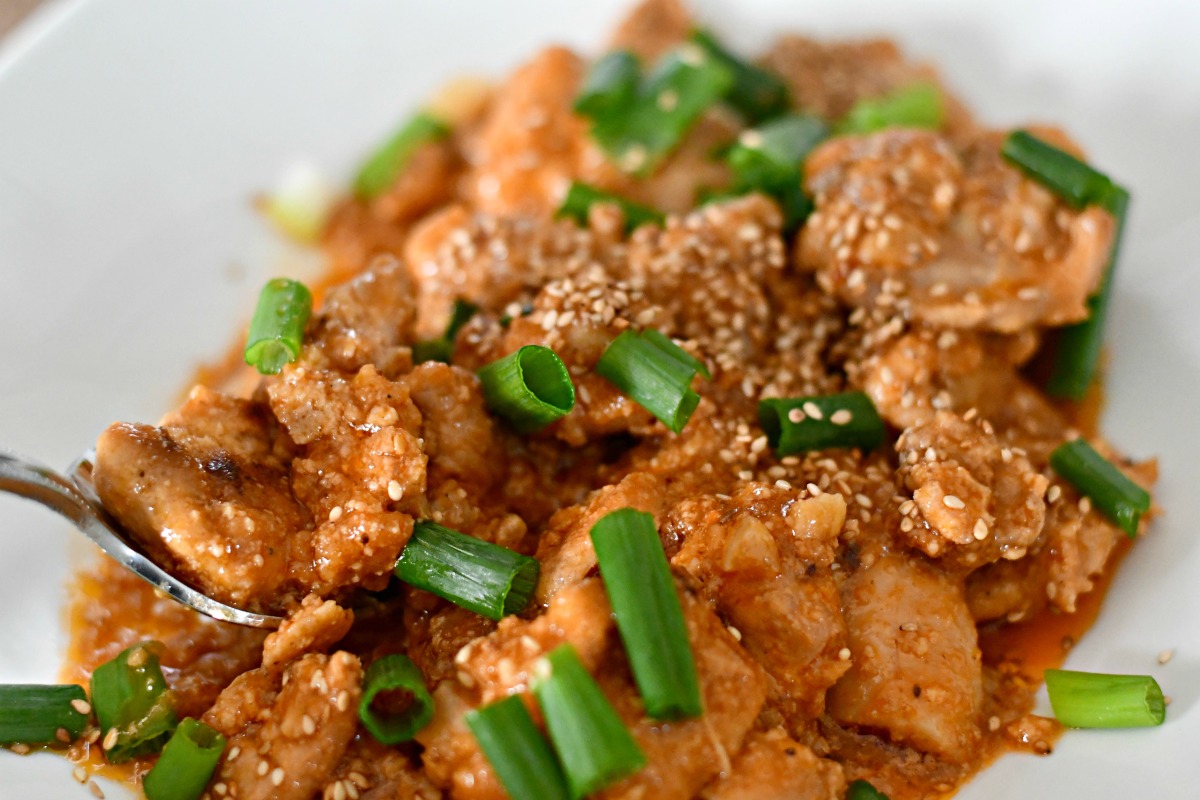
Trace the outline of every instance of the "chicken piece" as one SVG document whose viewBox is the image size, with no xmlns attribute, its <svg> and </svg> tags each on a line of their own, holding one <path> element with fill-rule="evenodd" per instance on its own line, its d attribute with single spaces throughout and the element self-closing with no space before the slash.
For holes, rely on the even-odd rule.
<svg viewBox="0 0 1200 800">
<path fill-rule="evenodd" d="M 614 485 L 607 486 L 593 493 L 583 503 L 561 510 L 551 518 L 540 539 L 536 555 L 542 566 L 535 596 L 538 602 L 545 604 L 566 588 L 577 583 L 590 573 L 596 566 L 595 554 L 590 537 L 591 528 L 602 517 L 614 510 L 629 507 L 655 515 L 657 521 L 663 510 L 663 487 L 659 478 L 649 473 L 633 473 Z"/>
<path fill-rule="evenodd" d="M 847 787 L 841 766 L 834 761 L 820 758 L 809 748 L 789 738 L 782 729 L 776 728 L 769 731 L 752 733 L 741 750 L 733 760 L 731 770 L 704 788 L 699 795 L 700 800 L 841 800 Z"/>
<path fill-rule="evenodd" d="M 463 166 L 452 141 L 442 140 L 421 145 L 413 152 L 391 187 L 369 201 L 370 208 L 376 218 L 402 229 L 432 210 L 453 200 L 455 186 Z"/>
<path fill-rule="evenodd" d="M 900 528 L 902 539 L 949 568 L 971 570 L 1001 558 L 1012 560 L 1022 558 L 1041 534 L 1046 514 L 1044 496 L 1049 485 L 1046 477 L 1034 470 L 1025 456 L 1001 445 L 989 422 L 975 418 L 972 422 L 950 412 L 938 412 L 933 419 L 905 430 L 895 445 L 900 459 L 899 474 L 913 497 L 900 507 L 907 515 Z"/>
<path fill-rule="evenodd" d="M 163 418 L 161 427 L 123 423 L 112 424 L 98 439 L 94 477 L 96 490 L 106 509 L 130 532 L 155 561 L 211 597 L 240 608 L 264 611 L 280 608 L 293 590 L 286 566 L 298 535 L 311 524 L 308 511 L 291 495 L 287 467 L 288 445 L 264 404 L 229 397 L 198 387 L 181 408 Z"/>
<path fill-rule="evenodd" d="M 284 674 L 263 669 L 255 682 L 266 682 L 261 676 L 270 674 L 272 686 L 258 685 L 252 693 L 244 692 L 250 682 L 236 682 L 238 702 L 242 703 L 236 715 L 207 714 L 204 720 L 229 737 L 228 747 L 213 779 L 228 786 L 229 794 L 243 800 L 308 800 L 323 787 L 326 778 L 340 762 L 358 727 L 357 709 L 363 674 L 358 658 L 346 652 L 338 652 L 330 656 L 310 654 L 290 664 Z M 232 705 L 218 701 L 221 707 Z"/>
<path fill-rule="evenodd" d="M 342 759 L 320 793 L 321 800 L 346 800 L 357 797 L 361 800 L 442 800 L 443 793 L 433 785 L 414 761 L 394 748 L 379 744 L 373 737 L 360 735 L 351 742 Z"/>
<path fill-rule="evenodd" d="M 718 613 L 740 632 L 740 641 L 771 676 L 776 700 L 805 717 L 817 717 L 823 710 L 825 693 L 850 666 L 838 653 L 846 645 L 846 628 L 842 616 L 838 588 L 831 571 L 836 541 L 846 519 L 846 504 L 838 494 L 825 494 L 805 499 L 799 493 L 752 482 L 741 487 L 725 502 L 712 498 L 686 501 L 671 511 L 665 526 L 668 536 L 683 538 L 683 545 L 671 561 L 700 580 L 706 594 L 715 600 Z"/>
<path fill-rule="evenodd" d="M 471 167 L 463 181 L 467 202 L 480 211 L 498 215 L 521 214 L 549 217 L 565 196 L 575 170 L 578 149 L 586 139 L 586 122 L 572 112 L 572 104 L 585 71 L 584 63 L 575 55 L 563 47 L 549 47 L 515 72 L 498 91 L 477 135 L 464 143 L 464 154 Z"/>
<path fill-rule="evenodd" d="M 702 355 L 711 355 L 710 365 L 729 370 L 762 356 L 772 329 L 771 309 L 763 285 L 768 276 L 782 272 L 786 251 L 780 234 L 782 220 L 777 206 L 757 195 L 723 203 L 706 206 L 663 228 L 647 226 L 635 232 L 628 246 L 628 274 L 620 276 L 635 287 L 641 287 L 647 300 L 664 311 L 646 320 L 634 319 L 639 326 L 653 325 L 669 335 L 696 342 Z"/>
<path fill-rule="evenodd" d="M 462 649 L 480 637 L 486 636 L 496 630 L 496 623 L 469 610 L 448 604 L 444 607 L 435 606 L 436 610 L 418 609 L 416 603 L 406 603 L 404 625 L 406 632 L 406 653 L 420 669 L 430 686 L 436 686 L 446 679 L 455 677 L 457 670 L 454 659 Z"/>
<path fill-rule="evenodd" d="M 839 723 L 884 733 L 893 741 L 959 764 L 972 757 L 981 736 L 979 724 L 983 697 L 980 653 L 975 626 L 965 602 L 961 582 L 914 558 L 890 554 L 857 571 L 846 580 L 842 592 L 852 665 L 827 695 L 830 716 Z"/>
<path fill-rule="evenodd" d="M 475 375 L 460 367 L 432 361 L 417 366 L 399 382 L 405 386 L 422 419 L 420 431 L 428 461 L 427 482 L 430 488 L 452 479 L 476 499 L 484 495 L 504 479 L 504 464 L 501 460 L 480 458 L 478 454 L 497 452 L 500 448 L 495 422 L 487 409 L 479 380 Z"/>
<path fill-rule="evenodd" d="M 958 140 L 971 134 L 976 127 L 967 110 L 941 83 L 935 70 L 927 65 L 907 62 L 894 42 L 886 40 L 823 42 L 796 35 L 785 35 L 777 41 L 763 59 L 763 66 L 782 77 L 789 86 L 794 106 L 832 121 L 841 120 L 859 101 L 873 99 L 918 83 L 932 83 L 941 90 L 944 115 L 942 129 L 953 139 Z"/>
<path fill-rule="evenodd" d="M 342 639 L 349 632 L 354 620 L 353 612 L 342 608 L 331 600 L 322 601 L 318 596 L 310 594 L 304 598 L 299 607 L 288 616 L 277 630 L 268 635 L 263 645 L 263 665 L 269 667 L 290 662 L 306 653 L 324 651 Z"/>
<path fill-rule="evenodd" d="M 418 437 L 421 417 L 411 400 L 406 386 L 385 379 L 370 364 L 349 379 L 335 373 L 291 365 L 266 388 L 273 411 L 301 450 L 291 465 L 293 491 L 311 512 L 318 525 L 301 546 L 293 546 L 290 567 L 299 583 L 322 596 L 354 585 L 376 590 L 386 586 L 397 557 L 410 536 L 419 500 L 425 489 L 426 458 Z"/>
<path fill-rule="evenodd" d="M 406 345 L 412 340 L 416 315 L 412 286 L 406 268 L 393 257 L 382 257 L 371 262 L 370 267 L 357 277 L 330 290 L 309 328 L 306 345 L 301 354 L 301 363 L 316 368 L 355 372 L 370 363 L 386 376 L 394 377 L 411 367 L 411 354 Z"/>
<path fill-rule="evenodd" d="M 645 64 L 652 64 L 688 37 L 694 25 L 689 13 L 679 0 L 643 0 L 628 13 L 614 31 L 605 50 L 629 50 Z"/>
<path fill-rule="evenodd" d="M 651 797 L 657 800 L 690 800 L 711 780 L 731 768 L 731 755 L 737 753 L 763 706 L 767 693 L 767 678 L 757 663 L 749 656 L 703 600 L 687 587 L 687 581 L 676 580 L 695 663 L 704 709 L 702 717 L 667 723 L 647 718 L 623 657 L 614 650 L 595 677 L 629 728 L 648 760 L 644 769 L 596 794 L 605 800 L 634 800 Z"/>
<path fill-rule="evenodd" d="M 837 137 L 815 151 L 806 162 L 806 186 L 815 197 L 815 210 L 798 239 L 797 259 L 801 268 L 815 272 L 822 287 L 850 305 L 898 310 L 916 320 L 936 326 L 1014 332 L 1031 325 L 1063 325 L 1087 318 L 1086 299 L 1099 284 L 1112 242 L 1114 223 L 1108 212 L 1092 207 L 1077 211 L 1003 160 L 999 152 L 1004 133 L 987 133 L 974 139 L 960 158 L 947 141 L 930 132 L 894 128 L 863 137 Z"/>
<path fill-rule="evenodd" d="M 1126 535 L 1067 483 L 1058 480 L 1047 490 L 1047 513 L 1043 536 L 1033 545 L 1025 558 L 1014 562 L 999 561 L 971 574 L 966 584 L 968 601 L 972 615 L 979 622 L 1002 619 L 1012 622 L 1028 619 L 1049 604 L 1059 611 L 1073 614 L 1078 598 L 1092 590 Z M 1136 463 L 1121 459 L 1101 444 L 1106 456 L 1123 466 L 1129 477 L 1143 487 L 1153 486 L 1157 476 L 1157 466 L 1154 460 Z"/>
<path fill-rule="evenodd" d="M 454 658 L 458 680 L 446 680 L 435 691 L 435 716 L 429 726 L 417 734 L 417 740 L 426 748 L 423 759 L 431 780 L 448 790 L 456 800 L 470 800 L 507 797 L 462 718 L 467 711 L 516 693 L 527 692 L 529 679 L 539 658 L 560 644 L 571 643 L 585 665 L 594 671 L 610 648 L 615 635 L 611 609 L 600 581 L 592 579 L 573 584 L 554 597 L 545 614 L 530 622 L 513 616 L 503 619 L 495 632 L 467 644 Z"/>
<path fill-rule="evenodd" d="M 466 207 L 453 205 L 428 216 L 412 233 L 405 250 L 405 259 L 418 292 L 420 334 L 428 338 L 442 335 L 456 299 L 463 299 L 498 314 L 514 306 L 509 315 L 518 316 L 521 304 L 529 301 L 551 278 L 566 279 L 590 265 L 607 263 L 611 246 L 620 230 L 581 230 L 570 222 L 549 222 L 526 217 L 496 217 L 470 212 Z"/>
</svg>

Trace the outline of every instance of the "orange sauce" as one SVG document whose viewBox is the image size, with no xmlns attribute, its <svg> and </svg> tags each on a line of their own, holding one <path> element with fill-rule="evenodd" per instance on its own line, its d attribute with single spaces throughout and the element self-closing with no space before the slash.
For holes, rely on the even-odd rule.
<svg viewBox="0 0 1200 800">
<path fill-rule="evenodd" d="M 1062 613 L 1048 607 L 1029 619 L 1021 622 L 981 628 L 979 640 L 985 663 L 993 665 L 1003 663 L 1017 667 L 1026 679 L 1040 684 L 1044 670 L 1060 667 L 1070 650 L 1094 623 L 1098 616 L 1113 577 L 1131 546 L 1130 540 L 1122 538 L 1114 549 L 1101 576 L 1096 579 L 1094 589 L 1078 598 L 1075 613 Z"/>
</svg>

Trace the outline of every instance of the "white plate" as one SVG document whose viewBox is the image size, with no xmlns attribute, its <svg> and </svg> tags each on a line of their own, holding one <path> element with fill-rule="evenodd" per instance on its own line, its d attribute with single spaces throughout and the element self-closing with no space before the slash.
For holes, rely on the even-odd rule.
<svg viewBox="0 0 1200 800">
<path fill-rule="evenodd" d="M 113 419 L 154 420 L 172 404 L 194 365 L 222 353 L 265 276 L 292 265 L 250 207 L 250 198 L 299 156 L 315 160 L 335 176 L 347 176 L 358 157 L 442 79 L 465 72 L 500 75 L 539 45 L 556 39 L 592 49 L 626 3 L 612 0 L 577 5 L 546 0 L 465 3 L 178 0 L 170 3 L 114 0 L 47 6 L 0 50 L 0 444 L 63 467 Z M 960 794 L 961 798 L 1194 798 L 1200 737 L 1200 577 L 1197 401 L 1200 396 L 1200 271 L 1194 269 L 1200 244 L 1200 6 L 1165 0 L 1127 4 L 1017 0 L 959 3 L 827 0 L 711 0 L 700 13 L 739 46 L 762 44 L 774 32 L 792 28 L 826 35 L 876 33 L 894 36 L 915 56 L 933 61 L 982 117 L 1003 126 L 1037 119 L 1060 122 L 1087 146 L 1095 162 L 1132 186 L 1135 199 L 1113 318 L 1113 360 L 1106 431 L 1132 454 L 1161 456 L 1160 502 L 1167 512 L 1129 557 L 1097 626 L 1072 655 L 1070 665 L 1091 670 L 1155 674 L 1173 700 L 1165 727 L 1147 732 L 1068 732 L 1052 757 L 1008 756 Z M 72 534 L 64 523 L 35 507 L 0 497 L 0 584 L 6 611 L 0 618 L 0 682 L 46 681 L 56 674 L 64 642 L 61 610 Z M 20 758 L 0 751 L 0 798 L 84 797 L 66 762 L 52 757 Z M 1175 659 L 1160 668 L 1155 654 L 1174 648 Z"/>
</svg>

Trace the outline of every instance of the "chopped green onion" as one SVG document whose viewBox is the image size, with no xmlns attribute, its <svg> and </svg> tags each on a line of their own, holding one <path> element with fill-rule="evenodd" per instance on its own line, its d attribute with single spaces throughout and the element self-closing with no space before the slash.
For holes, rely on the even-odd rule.
<svg viewBox="0 0 1200 800">
<path fill-rule="evenodd" d="M 729 69 L 733 76 L 733 85 L 726 98 L 729 103 L 739 110 L 751 125 L 786 112 L 790 105 L 790 95 L 786 84 L 777 76 L 738 58 L 723 47 L 707 30 L 695 30 L 689 39 L 704 50 L 709 56 Z"/>
<path fill-rule="evenodd" d="M 90 708 L 83 688 L 75 685 L 0 685 L 0 744 L 67 744 L 79 738 L 89 720 Z"/>
<path fill-rule="evenodd" d="M 551 349 L 537 345 L 527 345 L 515 352 L 480 369 L 478 375 L 482 382 L 485 399 L 490 409 L 505 419 L 517 432 L 526 433 L 539 430 L 569 413 L 575 405 L 575 390 L 566 366 Z"/>
<path fill-rule="evenodd" d="M 799 226 L 812 210 L 812 202 L 803 189 L 803 163 L 811 151 L 829 136 L 829 129 L 823 121 L 811 115 L 793 114 L 770 121 L 758 128 L 744 132 L 725 157 L 734 176 L 733 193 L 761 192 L 776 199 L 784 213 L 786 229 L 791 230 Z"/>
<path fill-rule="evenodd" d="M 457 299 L 454 304 L 452 314 L 442 337 L 435 339 L 420 341 L 413 344 L 412 353 L 414 362 L 419 364 L 429 361 L 439 361 L 445 363 L 450 363 L 457 333 L 479 310 L 477 305 L 461 299 Z"/>
<path fill-rule="evenodd" d="M 363 680 L 363 691 L 358 710 L 360 719 L 367 731 L 382 744 L 393 745 L 410 740 L 431 721 L 434 715 L 434 701 L 426 686 L 424 677 L 419 668 L 404 654 L 390 654 L 376 659 L 368 668 Z M 372 708 L 372 704 L 381 692 L 401 690 L 411 694 L 411 702 L 401 713 L 381 713 Z"/>
<path fill-rule="evenodd" d="M 537 560 L 508 549 L 444 527 L 424 519 L 416 523 L 413 533 L 399 557 L 394 572 L 399 579 L 415 587 L 428 591 L 462 607 L 494 620 L 519 612 L 524 609 L 533 593 L 541 568 Z"/>
<path fill-rule="evenodd" d="M 338 193 L 316 167 L 306 162 L 299 162 L 288 168 L 274 191 L 262 199 L 260 207 L 265 216 L 290 238 L 302 244 L 311 244 L 318 239 L 324 228 L 330 212 L 338 198 Z"/>
<path fill-rule="evenodd" d="M 698 716 L 704 711 L 686 624 L 670 570 L 652 515 L 628 507 L 605 514 L 589 531 L 601 576 L 605 585 L 636 683 L 650 718 L 671 720 Z"/>
<path fill-rule="evenodd" d="M 595 367 L 595 371 L 651 413 L 672 431 L 679 434 L 700 402 L 699 396 L 690 386 L 698 370 L 672 353 L 662 349 L 658 343 L 627 328 L 608 345 Z"/>
<path fill-rule="evenodd" d="M 255 312 L 250 325 L 244 356 L 245 362 L 264 374 L 277 374 L 285 364 L 292 362 L 299 356 L 306 324 L 312 309 L 312 295 L 301 282 L 278 277 L 268 282 L 261 291 Z"/>
<path fill-rule="evenodd" d="M 881 97 L 859 100 L 837 126 L 838 135 L 867 134 L 890 127 L 902 127 L 936 129 L 942 125 L 944 114 L 941 90 L 930 82 L 921 82 L 900 88 Z"/>
<path fill-rule="evenodd" d="M 731 71 L 694 44 L 686 44 L 667 55 L 641 83 L 635 95 L 619 107 L 610 107 L 590 115 L 593 121 L 592 136 L 611 160 L 627 172 L 639 176 L 648 175 L 681 141 L 702 113 L 726 95 L 735 80 Z"/>
<path fill-rule="evenodd" d="M 1001 147 L 1002 156 L 1032 179 L 1045 186 L 1074 208 L 1082 208 L 1088 205 L 1100 205 L 1111 210 L 1112 193 L 1116 188 L 1111 179 L 1072 155 L 1036 137 L 1024 130 L 1014 130 L 1006 138 Z"/>
<path fill-rule="evenodd" d="M 872 450 L 884 441 L 885 431 L 883 422 L 870 399 L 863 392 L 848 392 L 834 395 L 788 398 L 772 398 L 761 400 L 758 407 L 760 424 L 778 455 L 783 456 L 830 448 L 858 448 Z"/>
<path fill-rule="evenodd" d="M 1130 197 L 1128 191 L 1103 174 L 1072 155 L 1020 129 L 1009 134 L 1001 148 L 1002 156 L 1030 178 L 1044 185 L 1071 206 L 1079 208 L 1089 205 L 1099 205 L 1113 215 L 1116 225 L 1113 241 L 1099 290 L 1087 301 L 1089 315 L 1086 320 L 1063 328 L 1059 336 L 1052 371 L 1045 390 L 1053 396 L 1078 400 L 1084 396 L 1092 382 L 1098 364 L 1114 275 L 1123 235 Z"/>
<path fill-rule="evenodd" d="M 540 800 L 568 800 L 571 796 L 563 771 L 544 736 L 538 729 L 520 697 L 514 695 L 465 714 L 465 722 L 511 798 L 536 798 Z"/>
<path fill-rule="evenodd" d="M 677 344 L 669 337 L 655 329 L 648 328 L 641 331 L 641 338 L 656 347 L 665 354 L 701 375 L 706 379 L 711 379 L 711 373 L 703 361 L 692 355 Z"/>
<path fill-rule="evenodd" d="M 449 135 L 450 129 L 446 124 L 428 113 L 418 113 L 371 155 L 360 169 L 354 181 L 354 191 L 359 198 L 368 199 L 378 196 L 389 188 L 404 169 L 415 151 L 425 144 L 443 139 Z"/>
<path fill-rule="evenodd" d="M 148 800 L 198 800 L 203 794 L 224 751 L 226 740 L 224 736 L 207 725 L 192 718 L 185 718 L 179 724 L 171 738 L 163 749 L 161 756 L 143 780 L 143 789 Z"/>
<path fill-rule="evenodd" d="M 889 800 L 887 795 L 877 790 L 873 785 L 866 781 L 860 779 L 854 781 L 849 785 L 845 796 L 846 800 Z"/>
<path fill-rule="evenodd" d="M 1141 516 L 1150 509 L 1151 498 L 1148 492 L 1131 480 L 1113 464 L 1102 456 L 1083 439 L 1079 438 L 1059 446 L 1051 453 L 1049 461 L 1052 468 L 1079 491 L 1090 499 L 1093 504 L 1131 538 L 1136 537 Z"/>
<path fill-rule="evenodd" d="M 94 670 L 91 680 L 92 702 L 102 735 L 101 744 L 107 758 L 112 763 L 120 763 L 137 756 L 158 752 L 175 729 L 177 721 L 172 694 L 167 688 L 156 651 L 163 646 L 155 641 L 134 645 Z"/>
<path fill-rule="evenodd" d="M 1157 682 L 1151 676 L 1113 675 L 1054 669 L 1047 669 L 1044 676 L 1051 705 L 1058 721 L 1069 727 L 1082 728 L 1120 728 L 1157 726 L 1164 722 L 1166 710 L 1164 696 Z"/>
<path fill-rule="evenodd" d="M 534 669 L 539 673 L 530 684 L 540 706 L 551 739 L 564 769 L 572 798 L 583 798 L 640 769 L 647 762 L 644 754 L 607 698 L 583 665 L 571 644 L 563 644 L 548 653 Z"/>
<path fill-rule="evenodd" d="M 622 113 L 634 98 L 640 81 L 640 67 L 637 57 L 628 51 L 618 50 L 604 55 L 591 66 L 573 105 L 574 110 L 581 115 L 593 119 Z"/>
<path fill-rule="evenodd" d="M 612 204 L 620 207 L 625 219 L 625 229 L 627 233 L 644 224 L 662 224 L 665 218 L 663 214 L 656 210 L 633 202 L 619 196 L 580 182 L 573 182 L 570 187 L 566 196 L 554 215 L 558 218 L 569 218 L 574 220 L 582 227 L 586 227 L 590 210 L 594 204 Z"/>
</svg>

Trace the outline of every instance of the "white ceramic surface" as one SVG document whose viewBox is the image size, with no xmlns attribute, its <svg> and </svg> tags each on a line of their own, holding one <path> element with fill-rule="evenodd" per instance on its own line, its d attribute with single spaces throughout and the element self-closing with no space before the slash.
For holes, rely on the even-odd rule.
<svg viewBox="0 0 1200 800">
<path fill-rule="evenodd" d="M 154 420 L 170 406 L 194 365 L 223 352 L 264 276 L 288 267 L 287 253 L 253 213 L 249 199 L 299 156 L 314 160 L 335 176 L 347 176 L 360 155 L 442 79 L 466 72 L 500 75 L 540 44 L 561 40 L 592 50 L 625 3 L 618 0 L 577 4 L 540 0 L 455 3 L 190 0 L 85 0 L 48 5 L 0 47 L 0 443 L 62 467 L 113 419 Z M 1115 2 L 784 0 L 699 2 L 699 13 L 738 46 L 756 46 L 785 28 L 831 35 L 877 33 L 895 36 L 914 57 L 931 60 L 982 117 L 1001 126 L 1039 119 L 1060 122 L 1086 145 L 1095 161 L 1132 187 L 1135 201 L 1114 311 L 1108 433 L 1127 452 L 1162 457 L 1158 500 L 1167 511 L 1126 562 L 1098 625 L 1070 657 L 1077 668 L 1155 674 L 1173 700 L 1166 726 L 1148 732 L 1068 732 L 1052 757 L 1008 756 L 960 794 L 965 800 L 1087 797 L 1093 800 L 1196 797 L 1200 743 L 1200 576 L 1197 400 L 1200 396 L 1200 158 L 1200 4 L 1168 1 Z M 61 610 L 73 536 L 64 523 L 37 508 L 0 497 L 0 682 L 43 681 L 55 676 L 64 643 Z M 0 798 L 80 798 L 88 796 L 61 759 L 0 754 Z M 1159 667 L 1155 654 L 1174 648 L 1174 661 Z"/>
</svg>

